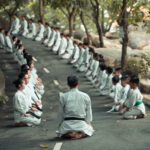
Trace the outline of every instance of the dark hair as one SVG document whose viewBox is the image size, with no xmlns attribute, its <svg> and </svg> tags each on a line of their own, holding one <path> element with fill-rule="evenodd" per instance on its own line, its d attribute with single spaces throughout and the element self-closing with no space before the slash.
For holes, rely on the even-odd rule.
<svg viewBox="0 0 150 150">
<path fill-rule="evenodd" d="M 28 54 L 26 57 L 27 64 L 30 68 L 31 63 L 32 65 L 33 59 L 32 55 Z"/>
<path fill-rule="evenodd" d="M 107 69 L 105 68 L 107 68 L 105 64 L 100 64 L 100 69 L 103 71 Z"/>
<path fill-rule="evenodd" d="M 140 82 L 140 80 L 138 76 L 132 76 L 130 80 L 130 83 L 134 83 L 138 85 Z"/>
<path fill-rule="evenodd" d="M 23 70 L 18 76 L 18 78 L 23 80 L 25 76 L 26 75 L 28 70 Z"/>
<path fill-rule="evenodd" d="M 109 74 L 113 73 L 113 68 L 108 66 L 106 69 L 107 73 Z"/>
<path fill-rule="evenodd" d="M 8 35 L 9 31 L 5 31 L 5 35 Z"/>
<path fill-rule="evenodd" d="M 121 67 L 117 67 L 116 69 L 115 67 L 115 71 L 122 71 L 122 68 Z"/>
<path fill-rule="evenodd" d="M 13 83 L 18 90 L 19 88 L 19 84 L 20 86 L 23 82 L 24 81 L 20 78 L 16 80 L 13 82 Z"/>
<path fill-rule="evenodd" d="M 75 76 L 68 76 L 67 81 L 69 87 L 72 88 L 76 87 L 78 84 L 78 78 Z"/>
<path fill-rule="evenodd" d="M 89 47 L 89 52 L 95 53 L 95 51 L 93 47 Z"/>
<path fill-rule="evenodd" d="M 129 79 L 129 76 L 127 75 L 123 75 L 121 78 L 122 81 Z"/>
<path fill-rule="evenodd" d="M 12 38 L 13 42 L 15 38 L 16 38 L 18 37 L 14 36 Z"/>
<path fill-rule="evenodd" d="M 19 49 L 24 46 L 23 44 L 19 44 L 18 46 L 18 50 Z"/>
<path fill-rule="evenodd" d="M 30 69 L 28 65 L 27 64 L 23 64 L 21 67 L 21 72 L 23 72 L 27 70 L 28 71 Z"/>
<path fill-rule="evenodd" d="M 49 26 L 49 23 L 47 22 L 46 21 L 45 25 Z"/>
<path fill-rule="evenodd" d="M 115 84 L 119 83 L 120 80 L 118 76 L 114 76 L 112 79 L 112 82 Z"/>
</svg>

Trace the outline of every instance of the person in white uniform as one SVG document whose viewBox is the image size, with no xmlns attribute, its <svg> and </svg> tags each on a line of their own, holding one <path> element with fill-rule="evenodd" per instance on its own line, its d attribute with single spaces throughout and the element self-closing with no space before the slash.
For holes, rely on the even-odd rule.
<svg viewBox="0 0 150 150">
<path fill-rule="evenodd" d="M 74 51 L 71 59 L 70 59 L 69 63 L 73 64 L 77 62 L 80 56 L 80 50 L 78 46 L 78 42 L 76 41 L 74 41 Z"/>
<path fill-rule="evenodd" d="M 86 44 L 83 45 L 83 46 L 85 50 L 84 54 L 83 55 L 84 59 L 83 57 L 83 62 L 78 68 L 80 69 L 77 69 L 81 72 L 83 72 L 87 70 L 88 64 L 90 58 L 89 51 L 89 46 Z"/>
<path fill-rule="evenodd" d="M 122 89 L 120 93 L 120 98 L 118 104 L 118 106 L 119 108 L 118 107 L 119 113 L 122 108 L 124 103 L 127 99 L 130 88 L 129 81 L 129 76 L 126 74 L 121 77 L 121 81 Z"/>
<path fill-rule="evenodd" d="M 59 49 L 61 42 L 61 37 L 60 28 L 56 28 L 56 39 L 54 44 L 52 48 L 52 51 L 55 53 L 57 53 Z"/>
<path fill-rule="evenodd" d="M 67 39 L 65 34 L 61 33 L 61 44 L 59 50 L 58 49 L 58 54 L 60 57 L 64 54 L 65 54 L 66 49 L 67 47 L 67 43 L 68 45 Z"/>
<path fill-rule="evenodd" d="M 11 25 L 10 31 L 9 32 L 14 35 L 15 35 L 19 33 L 20 26 L 20 22 L 19 18 L 15 15 L 13 17 L 13 21 Z"/>
<path fill-rule="evenodd" d="M 5 46 L 4 31 L 4 29 L 0 28 L 0 48 L 4 48 Z"/>
<path fill-rule="evenodd" d="M 92 118 L 92 113 L 91 102 L 90 98 L 86 93 L 82 92 L 78 89 L 78 78 L 75 76 L 69 76 L 67 79 L 68 84 L 70 88 L 70 91 L 65 93 L 64 94 L 60 96 L 59 115 L 59 127 L 57 132 L 60 138 L 61 137 L 73 139 L 78 139 L 89 136 L 92 136 L 94 131 L 92 125 L 91 126 Z"/>
<path fill-rule="evenodd" d="M 74 48 L 73 41 L 70 36 L 68 33 L 67 38 L 67 44 L 68 42 L 66 50 L 64 54 L 62 56 L 63 59 L 68 59 L 72 56 Z"/>
<path fill-rule="evenodd" d="M 23 92 L 23 91 L 25 88 L 25 84 L 23 80 L 19 79 L 14 82 L 14 83 L 17 89 L 17 91 L 14 96 L 13 98 L 14 112 L 14 116 L 15 126 L 26 126 L 39 125 L 41 121 L 42 120 L 35 117 L 29 113 L 27 113 L 31 110 L 29 109 L 33 109 L 34 112 L 34 109 L 33 108 L 29 108 L 28 101 L 26 98 L 26 97 Z"/>
<path fill-rule="evenodd" d="M 52 51 L 51 47 L 54 45 L 56 38 L 57 34 L 56 33 L 56 28 L 52 28 L 52 33 L 48 42 L 47 46 L 50 47 L 50 51 L 51 49 Z"/>
<path fill-rule="evenodd" d="M 126 109 L 126 110 L 123 115 L 123 118 L 126 119 L 135 119 L 144 118 L 146 116 L 146 112 L 144 103 L 143 102 L 143 97 L 138 87 L 140 82 L 139 77 L 135 76 L 133 76 L 132 78 L 131 76 L 130 83 L 131 90 L 130 94 L 130 98 L 129 96 L 128 98 L 125 102 L 124 105 Z"/>
<path fill-rule="evenodd" d="M 21 35 L 25 37 L 27 35 L 28 31 L 28 23 L 25 16 L 22 16 L 21 19 L 21 24 L 20 31 L 19 31 Z"/>
<path fill-rule="evenodd" d="M 122 88 L 121 83 L 120 85 L 120 80 L 118 76 L 114 76 L 112 79 L 113 87 L 111 93 L 109 95 L 114 101 L 114 103 L 112 107 L 109 111 L 106 112 L 109 112 L 118 111 L 119 110 L 118 103 L 119 105 L 120 96 Z"/>
<path fill-rule="evenodd" d="M 30 19 L 29 22 L 29 30 L 28 28 L 29 33 L 25 36 L 26 38 L 33 39 L 36 35 L 37 31 L 36 26 L 32 19 Z"/>
<path fill-rule="evenodd" d="M 42 22 L 42 21 L 39 20 L 38 22 L 39 28 L 35 38 L 35 41 L 40 41 L 44 38 L 44 34 L 45 28 Z"/>
<path fill-rule="evenodd" d="M 46 22 L 45 25 L 45 30 L 44 35 L 45 35 L 44 39 L 43 44 L 47 45 L 51 35 L 52 31 L 51 27 L 50 27 L 49 23 Z"/>
<path fill-rule="evenodd" d="M 103 88 L 102 86 L 100 89 L 100 95 L 107 95 L 107 97 L 110 93 L 112 89 L 113 84 L 112 86 L 112 81 L 113 73 L 112 75 L 113 71 L 113 68 L 111 67 L 107 67 L 106 71 L 107 75 L 106 83 Z"/>
<path fill-rule="evenodd" d="M 5 45 L 6 51 L 12 53 L 13 51 L 13 47 L 12 42 L 10 37 L 10 33 L 7 31 L 5 31 L 5 38 L 4 36 L 5 40 Z"/>
</svg>

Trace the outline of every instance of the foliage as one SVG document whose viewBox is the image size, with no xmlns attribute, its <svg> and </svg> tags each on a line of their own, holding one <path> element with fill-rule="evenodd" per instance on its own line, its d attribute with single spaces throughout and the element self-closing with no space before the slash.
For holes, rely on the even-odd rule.
<svg viewBox="0 0 150 150">
<path fill-rule="evenodd" d="M 0 3 L 0 9 L 2 9 L 4 11 L 10 16 L 16 13 L 17 9 L 21 7 L 21 6 L 27 2 L 29 1 L 19 0 L 1 0 Z"/>
<path fill-rule="evenodd" d="M 129 58 L 127 68 L 129 69 L 127 70 L 132 70 L 132 72 L 140 74 L 141 77 L 146 79 L 150 79 L 150 54 L 148 53 L 146 54 L 142 54 L 142 56 L 140 57 L 135 57 Z"/>
<path fill-rule="evenodd" d="M 7 100 L 8 102 L 8 97 L 4 95 L 0 95 L 0 105 L 6 104 Z"/>
</svg>

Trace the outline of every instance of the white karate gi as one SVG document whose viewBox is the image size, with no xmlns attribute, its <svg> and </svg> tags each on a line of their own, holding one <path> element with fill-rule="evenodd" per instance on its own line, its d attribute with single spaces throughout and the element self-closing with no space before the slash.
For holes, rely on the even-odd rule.
<svg viewBox="0 0 150 150">
<path fill-rule="evenodd" d="M 31 108 L 33 103 L 34 105 L 36 102 L 40 102 L 41 104 L 41 100 L 39 100 L 37 95 L 36 94 L 33 86 L 31 85 L 33 84 L 28 83 L 23 91 L 23 92 L 25 96 L 28 101 L 28 105 L 30 109 Z M 42 113 L 42 111 L 35 111 L 34 114 L 35 114 L 40 117 L 41 117 Z M 42 104 L 38 107 L 41 109 L 42 108 Z"/>
<path fill-rule="evenodd" d="M 79 53 L 80 51 L 79 56 L 79 57 L 77 61 L 74 65 L 74 68 L 75 66 L 78 70 L 81 64 L 82 65 L 84 59 L 84 55 L 85 49 L 81 47 L 79 47 L 79 51 L 80 49 Z"/>
<path fill-rule="evenodd" d="M 33 39 L 35 37 L 37 30 L 36 32 L 36 27 L 35 23 L 29 23 L 29 33 L 25 36 L 28 38 Z"/>
<path fill-rule="evenodd" d="M 19 33 L 20 26 L 20 22 L 19 18 L 15 18 L 15 19 L 12 23 L 10 30 L 10 34 L 11 32 L 14 36 L 15 35 Z"/>
<path fill-rule="evenodd" d="M 64 59 L 68 59 L 72 56 L 74 48 L 73 41 L 70 37 L 68 40 L 68 44 L 66 49 L 65 54 L 62 55 L 63 60 Z"/>
<path fill-rule="evenodd" d="M 23 92 L 18 90 L 15 94 L 13 99 L 14 107 L 14 117 L 15 123 L 26 123 L 32 125 L 30 124 L 39 125 L 41 121 L 41 119 L 38 119 L 32 116 L 28 116 L 28 117 L 25 116 L 27 112 L 28 112 L 30 108 L 29 107 L 28 101 L 27 101 L 26 97 Z"/>
<path fill-rule="evenodd" d="M 130 97 L 128 97 L 127 101 L 126 99 L 125 105 L 129 108 L 129 112 L 128 110 L 124 115 L 124 118 L 129 119 L 135 119 L 133 118 L 141 114 L 145 115 L 146 113 L 145 106 L 143 102 L 143 97 L 139 89 L 137 87 L 136 89 L 132 89 L 130 92 Z"/>
<path fill-rule="evenodd" d="M 22 36 L 26 36 L 28 32 L 28 24 L 27 19 L 26 21 L 25 19 L 21 21 L 21 24 L 20 33 Z"/>
<path fill-rule="evenodd" d="M 98 79 L 100 79 L 99 82 L 100 87 L 99 88 L 100 90 L 103 89 L 106 83 L 108 75 L 106 72 L 106 70 L 103 70 L 101 74 L 101 78 Z"/>
<path fill-rule="evenodd" d="M 54 53 L 55 52 L 56 53 L 57 52 L 59 48 L 61 43 L 61 39 L 60 32 L 58 31 L 56 31 L 56 41 L 52 49 Z"/>
<path fill-rule="evenodd" d="M 78 46 L 79 45 L 74 44 L 74 54 L 72 60 L 69 62 L 72 64 L 76 63 L 78 60 L 80 56 L 80 50 Z"/>
<path fill-rule="evenodd" d="M 97 74 L 99 66 L 99 61 L 95 60 L 94 61 L 94 65 L 93 63 L 92 69 L 91 76 L 88 77 L 89 80 L 93 83 L 92 81 L 97 77 Z"/>
<path fill-rule="evenodd" d="M 54 42 L 55 44 L 56 36 L 56 31 L 54 30 L 52 30 L 52 34 L 49 41 L 47 45 L 49 47 L 53 46 Z"/>
<path fill-rule="evenodd" d="M 9 36 L 5 36 L 5 47 L 7 51 L 12 53 L 13 51 L 13 47 L 12 42 Z"/>
<path fill-rule="evenodd" d="M 127 100 L 127 98 L 130 88 L 131 87 L 127 84 L 124 88 L 123 86 L 122 89 L 120 93 L 120 97 L 119 102 L 121 105 Z"/>
<path fill-rule="evenodd" d="M 48 26 L 45 31 L 45 38 L 43 43 L 46 45 L 47 45 L 49 40 L 52 33 L 52 31 L 50 27 Z"/>
<path fill-rule="evenodd" d="M 79 67 L 79 71 L 82 72 L 87 70 L 89 66 L 89 61 L 90 57 L 89 52 L 89 48 L 87 47 L 86 46 L 85 51 L 83 55 L 83 62 Z"/>
<path fill-rule="evenodd" d="M 23 52 L 23 48 L 22 48 L 18 50 L 17 50 L 16 54 L 18 63 L 20 64 L 20 66 L 27 63 L 25 58 L 24 57 Z"/>
<path fill-rule="evenodd" d="M 90 124 L 92 121 L 92 115 L 91 102 L 90 98 L 87 94 L 82 92 L 75 88 L 73 89 L 61 96 L 60 99 L 59 116 L 59 132 L 60 136 L 69 132 L 76 131 L 80 131 L 88 135 L 88 136 L 92 136 L 94 131 L 91 125 Z M 70 118 L 68 117 L 83 118 L 85 119 L 85 121 L 81 120 L 63 120 L 66 118 Z"/>
<path fill-rule="evenodd" d="M 104 87 L 100 90 L 100 94 L 103 95 L 109 95 L 111 91 L 113 85 L 112 84 L 112 79 L 113 75 L 111 74 L 107 76 L 106 83 Z"/>
<path fill-rule="evenodd" d="M 63 36 L 61 39 L 61 44 L 58 52 L 59 56 L 63 55 L 65 53 L 67 46 L 68 43 L 66 37 Z"/>
<path fill-rule="evenodd" d="M 0 33 L 0 48 L 4 48 L 5 44 L 4 34 L 1 32 Z"/>
<path fill-rule="evenodd" d="M 45 28 L 43 24 L 40 24 L 38 33 L 37 34 L 35 38 L 35 41 L 40 41 L 44 38 L 44 34 Z"/>
</svg>

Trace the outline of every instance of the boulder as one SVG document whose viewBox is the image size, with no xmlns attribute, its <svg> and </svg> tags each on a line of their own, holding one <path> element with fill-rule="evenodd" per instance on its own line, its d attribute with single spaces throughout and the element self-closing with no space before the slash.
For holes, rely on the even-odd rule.
<svg viewBox="0 0 150 150">
<path fill-rule="evenodd" d="M 144 47 L 149 45 L 150 43 L 150 39 L 149 41 L 150 37 L 150 34 L 143 32 L 133 31 L 135 32 L 130 32 L 129 35 L 129 46 L 133 49 L 137 49 L 142 50 Z"/>
<path fill-rule="evenodd" d="M 119 39 L 120 37 L 119 38 L 119 33 L 117 32 L 107 32 L 105 35 L 106 38 L 111 39 Z"/>
<path fill-rule="evenodd" d="M 84 32 L 80 30 L 77 30 L 73 32 L 73 36 L 74 38 L 79 40 L 83 40 L 83 37 L 85 37 L 85 33 Z"/>
<path fill-rule="evenodd" d="M 141 79 L 140 84 L 141 93 L 142 92 L 148 94 L 150 93 L 150 79 Z"/>
</svg>

